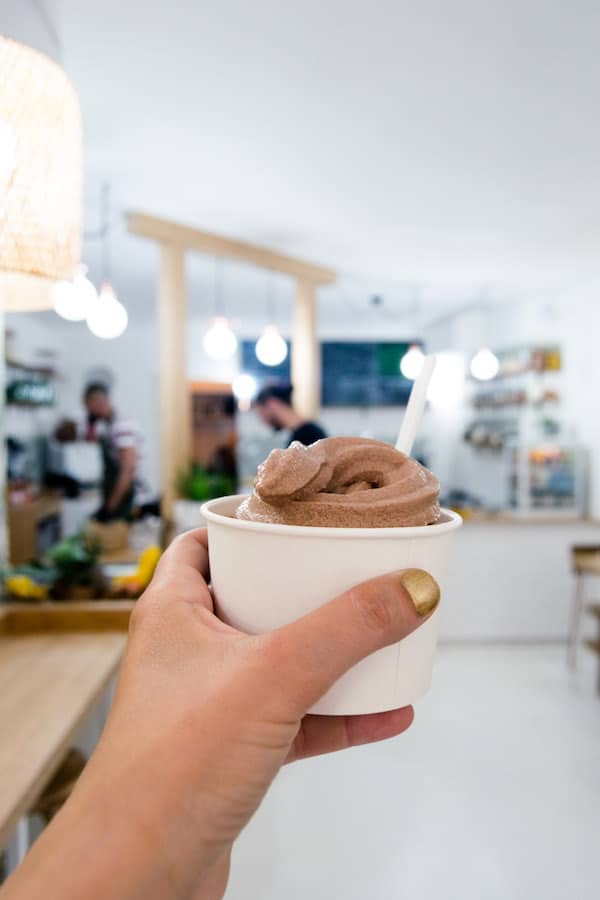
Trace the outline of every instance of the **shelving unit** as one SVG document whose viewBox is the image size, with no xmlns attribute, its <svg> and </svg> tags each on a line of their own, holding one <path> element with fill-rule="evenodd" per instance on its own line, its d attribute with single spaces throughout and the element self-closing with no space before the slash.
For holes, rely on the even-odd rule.
<svg viewBox="0 0 600 900">
<path fill-rule="evenodd" d="M 587 460 L 585 451 L 576 444 L 570 431 L 570 423 L 565 420 L 562 402 L 562 364 L 560 347 L 553 345 L 520 348 L 496 352 L 500 362 L 500 371 L 495 378 L 485 382 L 470 380 L 469 399 L 471 415 L 465 435 L 467 442 L 482 455 L 495 456 L 507 475 L 506 494 L 506 507 L 518 515 L 537 515 L 578 516 L 585 512 Z"/>
<path fill-rule="evenodd" d="M 52 367 L 25 363 L 18 361 L 8 356 L 5 360 L 6 367 L 15 369 L 32 374 L 40 375 L 49 378 L 55 378 L 58 372 Z"/>
</svg>

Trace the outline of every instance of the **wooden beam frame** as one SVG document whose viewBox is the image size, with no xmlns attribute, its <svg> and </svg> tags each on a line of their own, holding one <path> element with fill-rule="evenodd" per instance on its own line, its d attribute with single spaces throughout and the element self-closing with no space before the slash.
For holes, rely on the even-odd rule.
<svg viewBox="0 0 600 900">
<path fill-rule="evenodd" d="M 215 256 L 222 256 L 252 264 L 262 268 L 286 274 L 292 277 L 311 281 L 316 284 L 333 284 L 336 280 L 336 274 L 333 270 L 292 258 L 259 246 L 236 240 L 157 218 L 143 213 L 128 213 L 128 231 L 135 235 L 188 250 L 200 252 Z"/>
<path fill-rule="evenodd" d="M 292 382 L 294 386 L 294 403 L 300 414 L 308 420 L 318 415 L 321 382 L 317 332 L 317 286 L 336 282 L 336 274 L 333 270 L 281 254 L 266 248 L 157 218 L 143 213 L 128 213 L 128 229 L 131 234 L 155 241 L 161 249 L 158 300 L 160 383 L 159 388 L 162 487 L 163 491 L 163 515 L 172 520 L 177 474 L 188 466 L 191 431 L 191 409 L 187 383 L 186 350 L 187 294 L 185 280 L 185 253 L 194 251 L 236 260 L 288 275 L 296 280 L 296 291 L 292 345 Z"/>
</svg>

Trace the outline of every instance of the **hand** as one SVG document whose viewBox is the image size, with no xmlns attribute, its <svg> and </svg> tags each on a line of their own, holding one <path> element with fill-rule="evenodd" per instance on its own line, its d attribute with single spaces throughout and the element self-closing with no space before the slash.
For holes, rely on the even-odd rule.
<svg viewBox="0 0 600 900">
<path fill-rule="evenodd" d="M 215 618 L 208 584 L 207 533 L 198 530 L 177 539 L 161 561 L 153 581 L 135 608 L 115 700 L 103 736 L 72 797 L 27 858 L 23 869 L 46 886 L 61 885 L 60 897 L 165 898 L 218 898 L 225 890 L 232 843 L 258 807 L 276 773 L 285 762 L 391 737 L 408 728 L 414 715 L 411 707 L 374 715 L 345 717 L 306 716 L 306 712 L 348 668 L 375 650 L 399 640 L 417 628 L 437 604 L 440 594 L 432 577 L 412 570 L 405 580 L 414 597 L 415 575 L 426 601 L 415 605 L 398 572 L 364 583 L 294 623 L 265 635 L 251 636 L 236 631 Z M 84 881 L 72 886 L 72 867 L 63 860 L 81 860 Z M 34 883 L 16 875 L 15 882 L 33 888 Z"/>
<path fill-rule="evenodd" d="M 105 505 L 101 507 L 94 513 L 92 518 L 96 521 L 100 523 L 106 523 L 110 521 L 114 518 L 114 513 Z"/>
</svg>

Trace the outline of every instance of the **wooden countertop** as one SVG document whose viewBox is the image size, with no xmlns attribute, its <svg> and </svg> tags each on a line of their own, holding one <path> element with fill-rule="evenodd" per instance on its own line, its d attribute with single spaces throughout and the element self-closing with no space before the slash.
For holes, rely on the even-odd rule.
<svg viewBox="0 0 600 900">
<path fill-rule="evenodd" d="M 116 672 L 125 647 L 128 621 L 133 604 L 129 602 L 99 601 L 79 604 L 41 604 L 34 606 L 10 605 L 0 608 L 0 849 L 8 841 L 20 817 L 28 811 L 57 769 L 73 738 Z"/>
</svg>

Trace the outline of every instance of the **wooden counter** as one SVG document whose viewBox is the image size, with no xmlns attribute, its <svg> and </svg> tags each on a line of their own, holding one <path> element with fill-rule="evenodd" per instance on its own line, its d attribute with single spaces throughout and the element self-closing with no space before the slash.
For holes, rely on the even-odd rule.
<svg viewBox="0 0 600 900">
<path fill-rule="evenodd" d="M 93 603 L 67 604 L 11 605 L 0 608 L 0 848 L 6 844 L 19 820 L 31 807 L 60 764 L 73 739 L 116 672 L 125 647 L 128 621 L 133 604 L 125 601 L 98 601 Z"/>
</svg>

